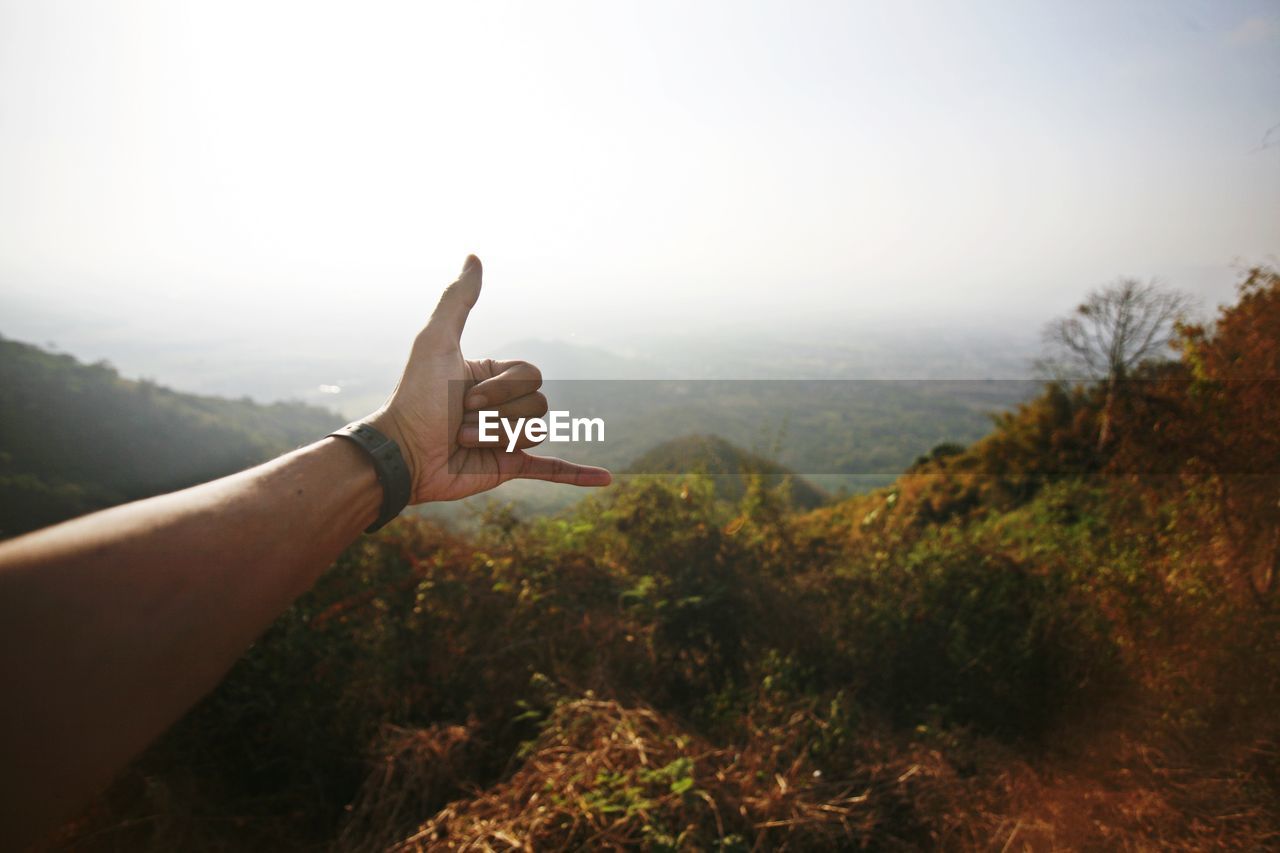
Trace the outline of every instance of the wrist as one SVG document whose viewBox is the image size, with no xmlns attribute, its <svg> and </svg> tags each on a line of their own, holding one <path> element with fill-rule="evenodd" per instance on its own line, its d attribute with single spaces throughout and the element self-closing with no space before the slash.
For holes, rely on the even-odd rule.
<svg viewBox="0 0 1280 853">
<path fill-rule="evenodd" d="M 418 503 L 417 489 L 419 465 L 411 443 L 408 438 L 411 432 L 396 413 L 388 407 L 384 406 L 367 417 L 361 418 L 360 422 L 368 424 L 396 443 L 408 472 L 410 485 L 409 506 Z"/>
<path fill-rule="evenodd" d="M 328 480 L 344 498 L 345 505 L 355 512 L 356 533 L 368 527 L 378 518 L 383 495 L 383 490 L 367 454 L 350 442 L 331 435 L 322 440 L 318 448 L 330 467 Z"/>
</svg>

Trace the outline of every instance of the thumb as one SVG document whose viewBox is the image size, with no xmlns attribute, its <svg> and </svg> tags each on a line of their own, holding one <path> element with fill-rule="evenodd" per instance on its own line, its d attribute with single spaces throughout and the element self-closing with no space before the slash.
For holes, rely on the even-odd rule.
<svg viewBox="0 0 1280 853">
<path fill-rule="evenodd" d="M 428 323 L 428 329 L 443 334 L 451 335 L 455 341 L 460 338 L 470 311 L 478 299 L 482 284 L 482 266 L 479 258 L 473 254 L 468 256 L 457 279 L 445 289 Z"/>
</svg>

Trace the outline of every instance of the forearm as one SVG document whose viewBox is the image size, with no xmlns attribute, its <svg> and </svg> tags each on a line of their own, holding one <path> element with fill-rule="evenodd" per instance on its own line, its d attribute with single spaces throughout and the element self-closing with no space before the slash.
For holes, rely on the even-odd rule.
<svg viewBox="0 0 1280 853">
<path fill-rule="evenodd" d="M 351 444 L 332 437 L 257 468 L 198 487 L 102 512 L 0 545 L 0 671 L 6 696 L 0 703 L 0 742 L 3 746 L 0 801 L 23 824 L 42 827 L 103 785 L 114 772 L 210 690 L 258 635 L 290 604 L 376 516 L 382 495 L 369 461 Z"/>
</svg>

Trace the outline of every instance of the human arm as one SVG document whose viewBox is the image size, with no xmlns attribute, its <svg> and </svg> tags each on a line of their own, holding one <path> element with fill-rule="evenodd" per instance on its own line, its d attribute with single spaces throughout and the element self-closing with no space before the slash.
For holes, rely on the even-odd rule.
<svg viewBox="0 0 1280 853">
<path fill-rule="evenodd" d="M 376 518 L 383 494 L 367 457 L 349 441 L 327 438 L 257 467 L 201 486 L 107 510 L 0 544 L 0 847 L 18 846 L 71 812 L 216 684 L 247 647 Z M 524 453 L 477 447 L 464 425 L 468 413 L 448 392 L 452 382 L 491 397 L 486 406 L 504 412 L 545 413 L 536 370 L 524 362 L 468 361 L 462 357 L 458 338 L 480 291 L 480 263 L 470 257 L 462 275 L 446 292 L 414 346 L 400 383 L 385 405 L 366 420 L 399 443 L 413 479 L 413 503 L 460 498 L 521 476 L 590 486 L 608 483 L 607 471 Z"/>
</svg>

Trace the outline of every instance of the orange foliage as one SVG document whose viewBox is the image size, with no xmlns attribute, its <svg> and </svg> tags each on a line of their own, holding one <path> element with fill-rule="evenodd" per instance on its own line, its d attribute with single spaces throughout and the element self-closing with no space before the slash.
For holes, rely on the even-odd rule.
<svg viewBox="0 0 1280 853">
<path fill-rule="evenodd" d="M 1223 308 L 1216 324 L 1181 327 L 1183 362 L 1160 371 L 1126 411 L 1128 440 L 1117 452 L 1116 468 L 1143 476 L 1177 474 L 1187 488 L 1205 494 L 1206 524 L 1216 535 L 1218 560 L 1235 580 L 1242 582 L 1262 606 L 1271 607 L 1280 568 L 1280 272 L 1255 267 L 1241 284 L 1239 302 Z"/>
</svg>

